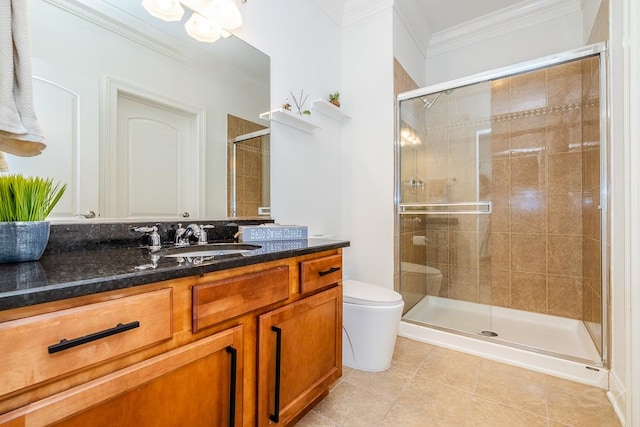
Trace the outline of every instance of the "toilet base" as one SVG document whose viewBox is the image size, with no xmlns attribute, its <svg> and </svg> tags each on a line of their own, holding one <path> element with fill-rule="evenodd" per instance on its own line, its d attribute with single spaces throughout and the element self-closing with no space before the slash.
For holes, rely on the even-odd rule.
<svg viewBox="0 0 640 427">
<path fill-rule="evenodd" d="M 360 370 L 375 372 L 380 372 L 390 368 L 400 320 L 404 303 L 402 302 L 389 306 L 364 306 L 355 304 L 343 303 L 343 365 Z"/>
</svg>

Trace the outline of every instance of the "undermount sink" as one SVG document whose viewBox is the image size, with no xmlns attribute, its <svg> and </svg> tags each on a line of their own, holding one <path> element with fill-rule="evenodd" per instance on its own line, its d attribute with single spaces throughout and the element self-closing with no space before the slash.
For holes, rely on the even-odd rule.
<svg viewBox="0 0 640 427">
<path fill-rule="evenodd" d="M 165 257 L 179 258 L 196 257 L 211 257 L 246 253 L 261 248 L 259 245 L 254 245 L 238 243 L 223 243 L 219 244 L 211 244 L 200 246 L 194 245 L 192 246 L 169 249 L 165 251 L 161 251 L 158 255 Z"/>
</svg>

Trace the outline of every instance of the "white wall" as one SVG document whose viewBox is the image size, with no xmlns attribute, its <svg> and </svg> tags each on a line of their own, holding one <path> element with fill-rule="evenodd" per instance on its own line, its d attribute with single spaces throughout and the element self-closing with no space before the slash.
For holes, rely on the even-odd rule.
<svg viewBox="0 0 640 427">
<path fill-rule="evenodd" d="M 342 124 L 315 112 L 310 119 L 322 127 L 310 135 L 277 123 L 272 123 L 272 214 L 280 223 L 294 223 L 308 225 L 310 234 L 327 234 L 350 240 L 352 246 L 344 251 L 345 276 L 389 287 L 393 286 L 393 51 L 392 31 L 393 20 L 391 4 L 383 10 L 358 20 L 343 29 L 312 0 L 274 0 L 269 2 L 249 2 L 243 6 L 244 25 L 238 35 L 270 56 L 272 69 L 272 108 L 278 107 L 289 96 L 289 91 L 305 90 L 310 100 L 326 96 L 337 89 L 341 92 L 342 110 L 352 117 Z"/>
<path fill-rule="evenodd" d="M 583 0 L 582 9 L 583 7 L 583 38 L 586 42 L 588 40 L 597 17 L 598 13 L 602 0 Z"/>
<path fill-rule="evenodd" d="M 434 55 L 432 45 L 427 52 L 426 69 L 426 84 L 430 85 L 447 81 L 510 65 L 579 47 L 584 45 L 581 13 L 576 12 L 565 15 L 534 25 L 513 31 L 485 40 L 470 44 L 463 43 L 461 47 Z M 437 39 L 435 34 L 432 43 Z"/>
<path fill-rule="evenodd" d="M 305 90 L 310 100 L 323 97 L 336 90 L 340 90 L 342 109 L 352 117 L 342 125 L 315 112 L 310 119 L 323 128 L 310 135 L 272 122 L 272 214 L 280 223 L 294 223 L 308 225 L 310 234 L 327 234 L 350 240 L 352 246 L 345 250 L 345 276 L 389 287 L 393 286 L 393 97 L 393 15 L 391 3 L 375 14 L 358 19 L 343 29 L 312 0 L 275 0 L 267 2 L 247 2 L 242 11 L 245 24 L 237 35 L 270 55 L 272 70 L 272 108 L 278 107 L 289 96 L 289 91 Z"/>
<path fill-rule="evenodd" d="M 326 14 L 313 0 L 270 0 L 266 1 L 250 1 L 241 6 L 244 24 L 236 34 L 271 57 L 271 106 L 276 109 L 288 98 L 293 106 L 290 90 L 298 97 L 301 89 L 309 96 L 305 107 L 310 109 L 312 99 L 327 98 L 329 93 L 340 91 L 342 108 L 348 115 L 355 111 L 354 100 L 346 85 L 341 84 L 340 66 L 341 56 L 341 37 L 339 25 Z M 342 184 L 341 171 L 343 163 L 341 152 L 344 141 L 341 124 L 313 110 L 310 120 L 322 127 L 311 135 L 272 121 L 271 150 L 271 197 L 272 215 L 279 223 L 308 225 L 310 235 L 325 234 L 346 237 L 342 232 L 340 214 L 342 210 L 341 193 Z"/>
<path fill-rule="evenodd" d="M 345 251 L 346 274 L 351 278 L 393 288 L 393 230 L 394 212 L 393 207 L 394 145 L 393 46 L 393 11 L 390 5 L 380 11 L 348 26 L 343 31 L 342 74 L 345 91 L 354 106 L 352 120 L 344 126 L 343 142 L 343 211 L 342 215 L 343 236 L 351 241 L 351 247 Z"/>
<path fill-rule="evenodd" d="M 610 399 L 626 419 L 626 426 L 640 426 L 639 414 L 634 414 L 635 420 L 630 418 L 633 403 L 630 377 L 633 367 L 639 362 L 628 358 L 634 330 L 627 323 L 629 319 L 631 288 L 637 288 L 637 276 L 633 277 L 632 270 L 638 261 L 636 252 L 638 235 L 631 235 L 632 229 L 637 227 L 629 216 L 634 196 L 632 192 L 638 168 L 637 161 L 632 154 L 637 141 L 630 141 L 629 104 L 629 84 L 633 78 L 629 75 L 628 10 L 623 9 L 625 2 L 611 1 L 610 20 L 610 69 L 611 75 L 609 81 L 610 121 L 611 189 L 610 193 L 611 241 L 611 293 L 612 321 L 611 388 Z"/>
<path fill-rule="evenodd" d="M 628 324 L 627 333 L 627 340 L 626 363 L 628 367 L 626 378 L 627 389 L 626 426 L 640 426 L 640 420 L 640 368 L 638 361 L 640 357 L 640 313 L 638 309 L 640 305 L 640 267 L 637 261 L 640 254 L 640 189 L 640 154 L 638 144 L 640 137 L 640 51 L 640 6 L 636 0 L 625 0 L 623 4 L 627 12 L 629 41 L 627 55 L 629 66 L 629 74 L 626 85 L 629 96 L 628 129 L 628 137 L 625 144 L 630 148 L 629 168 L 632 173 L 629 179 L 631 197 L 627 217 L 631 228 L 629 232 L 631 237 L 629 258 L 634 260 L 629 279 L 625 287 L 627 294 L 625 301 L 625 317 Z"/>
<path fill-rule="evenodd" d="M 425 55 L 415 41 L 396 8 L 394 6 L 393 21 L 393 54 L 407 72 L 420 88 L 425 85 L 425 70 L 426 60 Z"/>
</svg>

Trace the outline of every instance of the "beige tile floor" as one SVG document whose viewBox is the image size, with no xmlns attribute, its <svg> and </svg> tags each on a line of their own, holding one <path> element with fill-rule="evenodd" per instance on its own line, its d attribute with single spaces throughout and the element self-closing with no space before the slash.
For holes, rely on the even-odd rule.
<svg viewBox="0 0 640 427">
<path fill-rule="evenodd" d="M 596 427 L 621 426 L 603 390 L 450 350 L 398 337 L 391 368 L 385 372 L 373 373 L 344 368 L 342 377 L 325 398 L 295 426 L 300 427 L 331 426 L 448 426 L 496 426 Z"/>
</svg>

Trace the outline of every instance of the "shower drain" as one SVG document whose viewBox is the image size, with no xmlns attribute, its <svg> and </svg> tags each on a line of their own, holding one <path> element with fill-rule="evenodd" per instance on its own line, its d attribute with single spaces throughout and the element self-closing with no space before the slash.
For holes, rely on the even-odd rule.
<svg viewBox="0 0 640 427">
<path fill-rule="evenodd" d="M 481 335 L 491 337 L 497 337 L 498 335 L 496 332 L 487 330 L 484 330 L 480 332 Z"/>
</svg>

